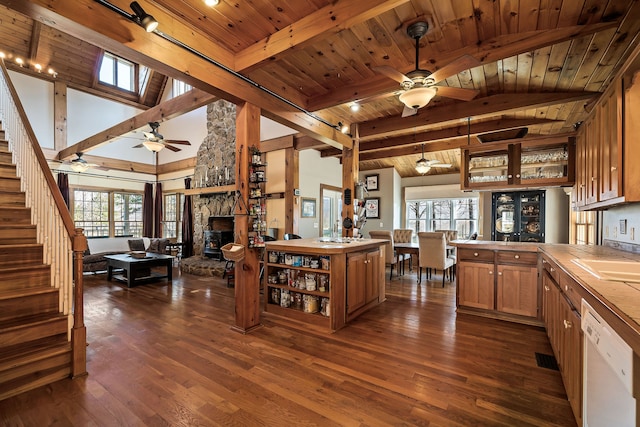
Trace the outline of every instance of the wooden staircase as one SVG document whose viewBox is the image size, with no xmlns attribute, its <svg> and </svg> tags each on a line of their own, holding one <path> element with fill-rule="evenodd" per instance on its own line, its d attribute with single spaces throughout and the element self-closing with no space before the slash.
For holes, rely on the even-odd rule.
<svg viewBox="0 0 640 427">
<path fill-rule="evenodd" d="M 0 129 L 0 400 L 70 376 L 72 356 L 71 346 L 67 336 L 69 320 L 59 309 L 60 303 L 59 289 L 52 286 L 50 266 L 43 263 L 43 246 L 37 243 L 37 226 L 31 223 L 31 212 L 25 202 L 25 195 L 20 189 L 21 182 L 17 175 L 4 133 Z"/>
</svg>

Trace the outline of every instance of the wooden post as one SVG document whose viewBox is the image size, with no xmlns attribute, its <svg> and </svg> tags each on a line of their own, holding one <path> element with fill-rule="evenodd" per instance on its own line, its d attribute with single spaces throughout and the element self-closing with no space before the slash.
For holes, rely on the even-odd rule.
<svg viewBox="0 0 640 427">
<path fill-rule="evenodd" d="M 299 188 L 299 151 L 293 147 L 285 148 L 285 216 L 284 233 L 291 233 L 298 234 L 300 207 L 300 197 L 294 194 L 294 190 Z"/>
<path fill-rule="evenodd" d="M 54 88 L 54 149 L 58 152 L 67 147 L 67 86 L 65 83 L 58 81 L 54 81 Z"/>
<path fill-rule="evenodd" d="M 88 244 L 82 228 L 76 228 L 72 244 L 74 260 L 73 266 L 74 270 L 73 317 L 74 322 L 71 333 L 72 356 L 71 377 L 74 378 L 80 376 L 87 375 L 86 364 L 86 328 L 84 324 L 83 289 L 83 253 L 88 248 Z"/>
<path fill-rule="evenodd" d="M 259 276 L 260 266 L 259 253 L 260 249 L 250 249 L 248 231 L 250 226 L 247 208 L 249 192 L 249 181 L 250 147 L 254 146 L 260 149 L 260 109 L 254 105 L 246 103 L 237 106 L 236 121 L 236 185 L 237 197 L 241 198 L 236 204 L 234 229 L 235 241 L 245 246 L 245 258 L 235 263 L 235 325 L 231 328 L 242 333 L 247 333 L 260 326 L 260 289 Z"/>
<path fill-rule="evenodd" d="M 352 134 L 354 135 L 353 148 L 343 148 L 342 163 L 342 168 L 343 172 L 342 176 L 343 190 L 343 204 L 341 221 L 347 218 L 354 218 L 355 183 L 358 182 L 359 166 L 359 140 L 357 124 L 353 124 L 352 127 Z M 342 231 L 342 236 L 349 237 L 353 237 L 353 228 L 346 230 L 343 226 Z M 349 204 L 344 203 L 344 195 L 346 190 L 350 190 L 351 194 L 351 200 Z"/>
</svg>

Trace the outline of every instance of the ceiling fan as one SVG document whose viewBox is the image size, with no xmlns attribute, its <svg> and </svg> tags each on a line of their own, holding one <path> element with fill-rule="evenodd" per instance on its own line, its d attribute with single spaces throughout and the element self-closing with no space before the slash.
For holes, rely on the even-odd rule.
<svg viewBox="0 0 640 427">
<path fill-rule="evenodd" d="M 88 162 L 82 157 L 83 153 L 81 152 L 76 153 L 76 158 L 68 161 L 50 160 L 56 163 L 69 165 L 71 169 L 75 172 L 80 172 L 78 173 L 84 172 L 91 168 L 102 170 L 107 170 L 109 169 L 97 164 Z"/>
<path fill-rule="evenodd" d="M 419 68 L 419 40 L 427 33 L 429 26 L 427 22 L 419 21 L 407 26 L 407 35 L 415 40 L 415 69 L 405 75 L 389 66 L 372 67 L 374 71 L 378 72 L 400 83 L 401 89 L 399 99 L 405 106 L 402 117 L 416 114 L 418 109 L 424 107 L 436 95 L 467 101 L 472 99 L 479 94 L 478 90 L 435 85 L 437 83 L 464 70 L 481 65 L 480 61 L 469 55 L 464 55 L 433 73 Z"/>
<path fill-rule="evenodd" d="M 449 168 L 453 165 L 449 164 L 440 163 L 438 159 L 430 160 L 425 159 L 424 154 L 424 144 L 422 144 L 422 157 L 416 163 L 415 167 L 417 172 L 421 174 L 428 173 L 432 167 L 437 168 Z"/>
<path fill-rule="evenodd" d="M 165 147 L 174 152 L 180 151 L 181 149 L 172 145 L 191 145 L 189 141 L 185 140 L 165 140 L 163 136 L 158 132 L 159 122 L 149 122 L 150 129 L 152 130 L 143 132 L 145 139 L 142 143 L 133 147 L 134 148 L 138 148 L 145 147 L 151 151 L 156 152 L 160 151 Z"/>
</svg>

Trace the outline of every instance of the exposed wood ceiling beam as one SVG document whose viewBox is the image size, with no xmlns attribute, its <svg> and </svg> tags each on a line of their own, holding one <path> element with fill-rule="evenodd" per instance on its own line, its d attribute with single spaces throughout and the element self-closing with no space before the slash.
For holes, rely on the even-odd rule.
<svg viewBox="0 0 640 427">
<path fill-rule="evenodd" d="M 40 41 L 40 36 L 42 27 L 41 23 L 37 21 L 33 21 L 33 27 L 31 35 L 29 50 L 29 62 L 32 63 L 37 62 L 37 58 Z"/>
<path fill-rule="evenodd" d="M 488 118 L 492 116 L 507 114 L 525 109 L 539 108 L 557 104 L 587 100 L 600 95 L 600 93 L 588 92 L 551 92 L 547 93 L 530 93 L 500 94 L 476 99 L 466 102 L 461 102 L 435 108 L 425 108 L 418 110 L 418 114 L 408 117 L 397 116 L 387 119 L 373 120 L 360 123 L 359 128 L 361 140 L 369 140 L 379 138 L 399 130 L 415 128 L 421 130 L 427 126 L 436 124 L 442 126 L 457 124 L 459 120 L 469 117 L 477 119 Z"/>
<path fill-rule="evenodd" d="M 265 61 L 271 61 L 308 46 L 319 39 L 325 39 L 330 35 L 335 34 L 352 26 L 373 18 L 396 7 L 409 2 L 409 0 L 352 0 L 334 2 L 263 39 L 235 55 L 235 69 L 239 71 L 249 71 Z"/>
<path fill-rule="evenodd" d="M 191 158 L 185 159 L 163 164 L 157 165 L 156 170 L 157 175 L 165 174 L 175 172 L 179 172 L 183 171 L 187 169 L 191 169 L 195 168 L 197 161 L 196 156 Z"/>
<path fill-rule="evenodd" d="M 506 130 L 530 126 L 563 123 L 559 121 L 547 119 L 528 118 L 520 119 L 507 118 L 476 123 L 469 125 L 461 125 L 453 127 L 388 138 L 361 142 L 359 149 L 361 154 L 366 152 L 403 146 L 427 143 L 452 138 L 467 137 L 467 134 L 474 137 L 479 134 L 490 132 Z M 343 151 L 330 148 L 321 152 L 322 157 L 340 156 Z"/>
<path fill-rule="evenodd" d="M 573 26 L 550 30 L 542 30 L 516 34 L 502 35 L 488 40 L 478 45 L 471 45 L 448 53 L 434 52 L 423 49 L 421 53 L 421 67 L 426 69 L 433 70 L 439 69 L 465 54 L 473 56 L 484 64 L 493 62 L 563 42 L 574 38 L 592 34 L 617 26 L 618 22 L 610 22 L 580 26 Z M 400 89 L 398 85 L 388 78 L 381 75 L 377 75 L 359 84 L 351 86 L 345 86 L 326 95 L 316 97 L 308 102 L 308 107 L 312 112 L 354 100 L 367 98 Z M 411 70 L 398 70 L 404 72 Z"/>
<path fill-rule="evenodd" d="M 144 126 L 149 122 L 167 120 L 178 116 L 208 104 L 216 100 L 216 97 L 199 89 L 192 89 L 192 90 L 178 97 L 169 100 L 92 136 L 60 151 L 58 155 L 58 159 L 63 160 L 68 158 L 79 152 L 83 153 L 103 145 L 114 138 Z"/>
<path fill-rule="evenodd" d="M 1 4 L 69 34 L 128 59 L 148 66 L 166 75 L 177 78 L 203 90 L 236 104 L 248 102 L 260 108 L 264 116 L 335 147 L 352 147 L 352 139 L 333 127 L 340 119 L 327 113 L 316 114 L 331 126 L 295 108 L 286 102 L 271 95 L 252 84 L 226 71 L 212 72 L 215 67 L 208 60 L 193 54 L 155 34 L 146 32 L 134 23 L 91 0 L 77 0 L 73 2 L 53 2 L 46 0 L 0 0 Z M 221 48 L 189 27 L 181 23 L 160 9 L 150 7 L 147 11 L 160 22 L 162 31 L 202 54 L 233 68 L 232 59 L 225 55 Z M 128 1 L 113 0 L 114 5 L 128 11 Z M 298 105 L 302 105 L 302 101 L 292 100 Z"/>
</svg>

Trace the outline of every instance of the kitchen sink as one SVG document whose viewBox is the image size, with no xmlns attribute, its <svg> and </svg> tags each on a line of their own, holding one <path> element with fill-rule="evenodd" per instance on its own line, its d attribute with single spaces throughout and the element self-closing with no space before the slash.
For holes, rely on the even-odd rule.
<svg viewBox="0 0 640 427">
<path fill-rule="evenodd" d="M 607 260 L 589 259 L 573 259 L 572 262 L 589 272 L 599 279 L 615 281 L 632 282 L 640 282 L 640 262 L 630 261 Z"/>
</svg>

